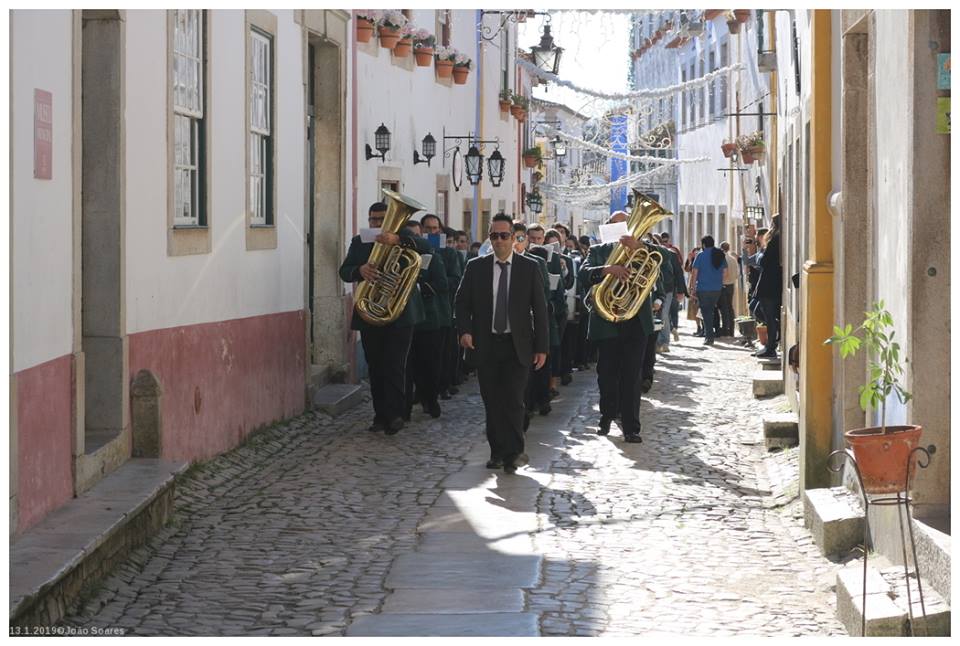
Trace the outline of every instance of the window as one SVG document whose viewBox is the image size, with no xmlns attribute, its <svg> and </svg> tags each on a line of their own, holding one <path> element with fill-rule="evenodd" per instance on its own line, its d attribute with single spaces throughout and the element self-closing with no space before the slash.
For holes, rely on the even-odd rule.
<svg viewBox="0 0 960 646">
<path fill-rule="evenodd" d="M 437 19 L 436 32 L 439 44 L 446 47 L 450 45 L 451 35 L 451 25 L 452 21 L 451 10 L 447 9 L 443 9 L 436 12 Z"/>
<path fill-rule="evenodd" d="M 204 158 L 204 124 L 203 11 L 182 9 L 175 11 L 174 21 L 172 90 L 173 98 L 173 130 L 174 134 L 173 175 L 174 190 L 173 205 L 173 226 L 206 226 L 204 203 L 205 185 Z"/>
<path fill-rule="evenodd" d="M 687 90 L 681 90 L 681 127 L 685 129 L 688 122 L 687 115 L 688 103 Z M 684 67 L 681 71 L 681 82 L 685 84 L 688 79 L 687 71 Z"/>
<path fill-rule="evenodd" d="M 395 192 L 399 192 L 399 182 L 391 180 L 380 180 L 380 194 L 379 201 L 386 201 L 386 195 L 383 193 L 384 189 L 389 190 Z"/>
<path fill-rule="evenodd" d="M 501 90 L 511 90 L 509 74 L 510 68 L 510 41 L 509 37 L 510 33 L 510 29 L 503 29 L 501 32 L 501 37 L 500 41 L 501 53 L 500 59 L 501 63 Z"/>
<path fill-rule="evenodd" d="M 716 102 L 715 98 L 716 90 L 716 80 L 711 80 L 707 87 L 708 101 L 708 111 L 709 119 L 712 119 L 716 118 Z M 709 59 L 708 72 L 712 72 L 716 70 L 716 58 L 714 49 L 711 46 L 709 53 Z"/>
<path fill-rule="evenodd" d="M 251 33 L 250 105 L 250 134 L 249 138 L 250 154 L 249 196 L 250 221 L 252 225 L 273 225 L 272 200 L 272 170 L 271 97 L 272 93 L 271 64 L 271 38 L 255 28 Z"/>
<path fill-rule="evenodd" d="M 719 80 L 720 106 L 720 111 L 726 115 L 728 108 L 728 74 L 724 74 Z M 720 67 L 725 69 L 729 64 L 728 45 L 728 41 L 723 41 L 720 47 Z"/>
<path fill-rule="evenodd" d="M 437 191 L 436 202 L 436 211 L 435 213 L 440 220 L 444 225 L 448 225 L 448 191 Z"/>
<path fill-rule="evenodd" d="M 697 103 L 697 115 L 696 124 L 703 124 L 706 120 L 705 105 L 704 96 L 707 90 L 707 85 L 701 85 L 696 89 Z M 703 77 L 704 73 L 704 60 L 701 58 L 696 61 L 697 67 L 697 73 L 695 77 L 699 79 Z"/>
</svg>

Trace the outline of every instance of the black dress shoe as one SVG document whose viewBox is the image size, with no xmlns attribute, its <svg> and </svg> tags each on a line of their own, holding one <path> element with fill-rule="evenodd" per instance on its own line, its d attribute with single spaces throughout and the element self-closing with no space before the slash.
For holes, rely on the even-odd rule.
<svg viewBox="0 0 960 646">
<path fill-rule="evenodd" d="M 565 386 L 570 384 L 572 381 L 572 375 L 570 374 L 565 374 L 561 376 L 561 381 L 560 379 L 561 385 Z"/>
<path fill-rule="evenodd" d="M 431 417 L 435 419 L 441 417 L 441 410 L 440 406 L 438 402 L 435 401 L 427 406 L 427 411 Z"/>
<path fill-rule="evenodd" d="M 624 441 L 628 443 L 642 443 L 642 439 L 638 433 L 633 433 L 624 435 Z"/>
<path fill-rule="evenodd" d="M 652 386 L 652 380 L 648 379 L 643 379 L 640 385 L 641 393 L 646 394 L 651 390 Z"/>
<path fill-rule="evenodd" d="M 369 431 L 374 432 L 382 432 L 387 428 L 382 421 L 378 420 L 374 420 L 372 424 L 368 429 Z"/>
<path fill-rule="evenodd" d="M 539 414 L 542 416 L 548 415 L 552 410 L 551 404 L 547 403 L 539 408 Z"/>
<path fill-rule="evenodd" d="M 387 435 L 393 435 L 399 432 L 404 426 L 404 418 L 399 417 L 392 420 L 387 426 L 385 433 Z"/>
<path fill-rule="evenodd" d="M 485 465 L 487 469 L 498 469 L 504 466 L 503 460 L 499 458 L 491 458 Z"/>
<path fill-rule="evenodd" d="M 455 395 L 459 393 L 459 389 L 454 386 L 452 386 L 448 389 L 448 393 L 451 395 Z"/>
<path fill-rule="evenodd" d="M 451 397 L 450 393 L 446 390 L 444 390 L 444 391 L 440 393 L 440 399 L 444 400 L 448 400 L 452 398 Z"/>
<path fill-rule="evenodd" d="M 512 464 L 510 464 L 504 463 L 503 468 L 504 473 L 509 474 L 513 474 L 517 471 L 517 467 Z"/>
<path fill-rule="evenodd" d="M 601 417 L 599 428 L 597 432 L 598 435 L 604 436 L 608 434 L 610 430 L 612 419 L 607 417 Z"/>
<path fill-rule="evenodd" d="M 549 392 L 551 398 L 555 398 L 559 396 L 560 394 L 558 390 L 551 388 Z"/>
</svg>

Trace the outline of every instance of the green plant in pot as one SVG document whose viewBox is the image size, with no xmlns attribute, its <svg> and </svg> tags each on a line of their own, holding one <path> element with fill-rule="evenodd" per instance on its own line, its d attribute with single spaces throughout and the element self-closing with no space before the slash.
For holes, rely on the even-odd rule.
<svg viewBox="0 0 960 646">
<path fill-rule="evenodd" d="M 542 155 L 540 147 L 531 147 L 524 150 L 522 154 L 522 158 L 525 166 L 528 168 L 533 168 L 540 164 L 542 160 Z"/>
<path fill-rule="evenodd" d="M 872 353 L 868 362 L 869 379 L 859 389 L 860 395 L 859 402 L 863 411 L 880 409 L 882 425 L 845 431 L 844 437 L 852 450 L 863 479 L 864 490 L 868 493 L 888 493 L 902 491 L 907 487 L 907 463 L 913 449 L 919 445 L 922 425 L 898 425 L 890 426 L 886 425 L 887 399 L 893 393 L 903 405 L 912 397 L 898 382 L 903 370 L 899 344 L 894 339 L 893 319 L 880 300 L 865 315 L 865 319 L 855 330 L 850 323 L 844 327 L 834 326 L 834 335 L 823 343 L 839 346 L 841 358 L 853 356 L 864 346 Z"/>
</svg>

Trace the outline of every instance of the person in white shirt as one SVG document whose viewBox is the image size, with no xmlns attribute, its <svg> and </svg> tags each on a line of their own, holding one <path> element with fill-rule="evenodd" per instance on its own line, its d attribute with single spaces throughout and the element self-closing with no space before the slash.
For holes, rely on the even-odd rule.
<svg viewBox="0 0 960 646">
<path fill-rule="evenodd" d="M 739 272 L 738 258 L 730 252 L 730 243 L 722 242 L 720 246 L 726 257 L 727 266 L 723 275 L 723 284 L 719 302 L 719 307 L 721 319 L 721 328 L 720 337 L 734 337 L 734 312 L 733 303 L 736 284 Z"/>
</svg>

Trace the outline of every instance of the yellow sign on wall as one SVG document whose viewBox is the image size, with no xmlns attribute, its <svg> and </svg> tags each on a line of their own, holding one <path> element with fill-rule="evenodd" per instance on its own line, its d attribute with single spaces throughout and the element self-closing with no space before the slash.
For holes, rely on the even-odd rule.
<svg viewBox="0 0 960 646">
<path fill-rule="evenodd" d="M 940 134 L 951 134 L 951 99 L 948 97 L 939 97 L 937 104 L 936 133 Z"/>
</svg>

